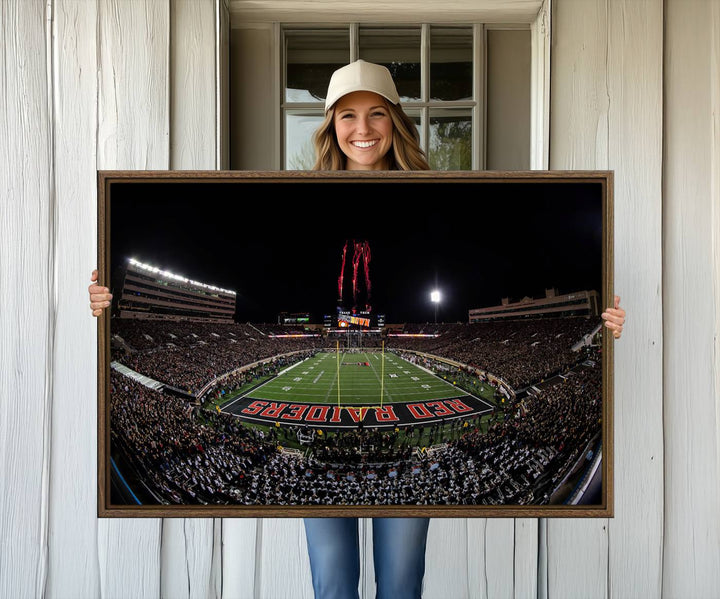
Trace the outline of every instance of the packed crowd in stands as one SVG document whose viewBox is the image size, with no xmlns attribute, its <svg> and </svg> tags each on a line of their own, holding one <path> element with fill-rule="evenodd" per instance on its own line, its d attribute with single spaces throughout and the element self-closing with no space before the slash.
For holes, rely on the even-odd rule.
<svg viewBox="0 0 720 599">
<path fill-rule="evenodd" d="M 274 446 L 262 442 L 262 433 L 227 415 L 204 411 L 200 420 L 196 407 L 182 400 L 151 389 L 115 371 L 111 371 L 111 438 L 114 450 L 119 450 L 140 474 L 154 483 L 155 493 L 174 503 L 196 502 L 204 497 L 212 499 L 218 491 L 221 497 L 226 490 L 226 485 L 264 462 L 275 451 Z"/>
<path fill-rule="evenodd" d="M 600 356 L 595 346 L 572 353 L 569 348 L 596 325 L 587 318 L 469 325 L 444 325 L 437 328 L 438 338 L 394 338 L 391 345 L 442 356 L 499 374 L 517 386 L 536 385 L 504 406 L 505 418 L 496 420 L 484 431 L 477 419 L 469 419 L 451 433 L 439 428 L 431 436 L 432 451 L 420 451 L 412 435 L 368 429 L 317 435 L 306 454 L 287 453 L 279 447 L 294 434 L 291 426 L 265 433 L 228 414 L 218 413 L 148 388 L 113 370 L 111 374 L 112 450 L 120 452 L 159 502 L 191 504 L 369 505 L 542 504 L 600 431 L 602 408 Z M 312 352 L 323 346 L 323 339 L 270 339 L 251 325 L 130 321 L 113 326 L 115 358 L 134 370 L 172 385 L 193 390 L 236 367 L 296 351 Z M 221 382 L 226 387 L 243 384 L 242 374 L 235 374 Z"/>
<path fill-rule="evenodd" d="M 124 380 L 113 380 L 113 438 L 125 451 L 126 456 L 154 487 L 156 493 L 169 503 L 271 504 L 290 505 L 404 504 L 425 505 L 484 504 L 491 505 L 544 503 L 567 467 L 578 458 L 597 431 L 600 397 L 584 389 L 597 374 L 587 370 L 511 407 L 512 418 L 495 424 L 484 435 L 476 426 L 456 440 L 447 439 L 437 451 L 418 456 L 407 447 L 397 449 L 388 433 L 348 431 L 336 434 L 328 442 L 316 441 L 316 450 L 306 457 L 287 454 L 277 450 L 278 437 L 253 429 L 224 414 L 204 413 L 202 425 L 183 402 Z"/>
<path fill-rule="evenodd" d="M 600 319 L 579 317 L 559 319 L 538 319 L 518 321 L 505 321 L 459 325 L 427 325 L 438 337 L 390 337 L 386 345 L 388 349 L 403 348 L 447 358 L 490 372 L 507 382 L 513 388 L 520 389 L 572 367 L 579 357 L 571 348 L 574 343 L 600 325 Z M 410 332 L 417 332 L 418 324 L 408 328 Z"/>
<path fill-rule="evenodd" d="M 458 323 L 405 323 L 397 332 L 404 334 L 436 336 L 442 334 L 448 334 L 452 335 L 459 334 L 466 325 Z"/>
<path fill-rule="evenodd" d="M 243 366 L 292 352 L 308 352 L 325 345 L 321 337 L 287 338 L 276 339 L 267 337 L 252 325 L 165 321 L 149 321 L 118 319 L 113 321 L 112 359 L 139 373 L 193 394 L 219 377 Z"/>
<path fill-rule="evenodd" d="M 303 325 L 297 324 L 290 324 L 290 325 L 270 323 L 253 323 L 252 326 L 258 331 L 268 336 L 279 335 L 309 335 L 314 334 L 314 332 L 306 329 Z"/>
</svg>

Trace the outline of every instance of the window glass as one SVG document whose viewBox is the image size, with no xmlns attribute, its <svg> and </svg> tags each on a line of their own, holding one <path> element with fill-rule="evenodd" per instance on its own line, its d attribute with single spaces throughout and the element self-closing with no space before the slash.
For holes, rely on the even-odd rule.
<svg viewBox="0 0 720 599">
<path fill-rule="evenodd" d="M 401 102 L 416 101 L 421 100 L 421 27 L 403 28 L 359 28 L 359 58 L 367 61 L 384 65 L 390 70 L 396 85 Z"/>
<path fill-rule="evenodd" d="M 486 168 L 490 170 L 523 170 L 529 168 L 530 163 L 531 131 L 530 107 L 531 87 L 531 33 L 526 30 L 489 30 L 487 34 L 487 93 Z"/>
<path fill-rule="evenodd" d="M 297 111 L 286 112 L 285 125 L 285 170 L 311 170 L 314 164 L 315 156 L 312 140 L 312 135 L 323 120 L 323 114 Z"/>
<path fill-rule="evenodd" d="M 415 124 L 417 130 L 420 137 L 420 144 L 423 149 L 426 145 L 421 124 L 421 119 L 420 110 L 404 107 L 403 108 L 406 113 L 411 119 Z"/>
<path fill-rule="evenodd" d="M 302 31 L 287 31 L 285 36 L 286 84 L 284 97 L 286 102 L 309 102 L 324 101 L 328 83 L 333 72 L 350 61 L 350 52 L 349 29 L 341 29 Z"/>
<path fill-rule="evenodd" d="M 429 127 L 430 135 L 428 153 L 428 161 L 432 170 L 472 170 L 472 117 L 470 109 L 434 109 L 430 111 Z"/>
<path fill-rule="evenodd" d="M 472 29 L 468 27 L 457 27 L 453 28 L 441 27 L 432 27 L 430 31 L 430 99 L 434 101 L 450 101 L 473 100 L 473 42 Z"/>
</svg>

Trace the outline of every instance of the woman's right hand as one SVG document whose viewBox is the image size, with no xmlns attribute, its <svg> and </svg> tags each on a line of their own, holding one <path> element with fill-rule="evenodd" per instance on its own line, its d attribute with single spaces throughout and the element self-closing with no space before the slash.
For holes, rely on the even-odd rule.
<svg viewBox="0 0 720 599">
<path fill-rule="evenodd" d="M 90 306 L 92 311 L 92 315 L 96 317 L 100 315 L 104 309 L 110 306 L 110 302 L 112 298 L 110 291 L 107 287 L 100 286 L 96 282 L 98 278 L 98 269 L 92 271 L 91 280 L 93 282 L 88 288 L 90 300 Z"/>
</svg>

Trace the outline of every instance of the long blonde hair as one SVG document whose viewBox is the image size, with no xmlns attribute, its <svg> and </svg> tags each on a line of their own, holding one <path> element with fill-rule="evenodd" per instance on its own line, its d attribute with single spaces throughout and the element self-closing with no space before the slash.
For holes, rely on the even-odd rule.
<svg viewBox="0 0 720 599">
<path fill-rule="evenodd" d="M 404 111 L 400 105 L 385 101 L 393 124 L 392 146 L 387 155 L 389 162 L 388 170 L 430 170 L 425 154 L 420 145 L 419 135 L 414 122 Z M 315 151 L 316 160 L 312 170 L 321 170 L 334 171 L 346 169 L 346 157 L 339 146 L 335 132 L 334 123 L 335 105 L 326 112 L 324 120 L 314 133 L 312 139 Z"/>
</svg>

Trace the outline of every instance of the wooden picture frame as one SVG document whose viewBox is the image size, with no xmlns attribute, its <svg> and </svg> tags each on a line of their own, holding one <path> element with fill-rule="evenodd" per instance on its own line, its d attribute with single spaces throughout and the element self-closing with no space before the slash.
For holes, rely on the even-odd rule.
<svg viewBox="0 0 720 599">
<path fill-rule="evenodd" d="M 613 517 L 613 342 L 599 315 L 613 299 L 613 175 L 612 171 L 418 172 L 98 171 L 98 258 L 100 282 L 113 290 L 113 304 L 98 320 L 98 516 L 103 517 L 295 517 L 304 516 L 557 517 Z M 429 301 L 436 285 L 446 296 L 440 303 Z"/>
</svg>

